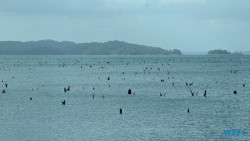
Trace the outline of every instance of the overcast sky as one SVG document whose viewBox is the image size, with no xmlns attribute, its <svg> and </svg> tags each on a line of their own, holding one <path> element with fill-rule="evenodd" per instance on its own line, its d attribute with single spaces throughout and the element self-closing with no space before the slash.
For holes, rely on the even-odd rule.
<svg viewBox="0 0 250 141">
<path fill-rule="evenodd" d="M 177 48 L 184 52 L 191 51 L 196 51 L 200 52 L 212 49 L 226 49 L 230 51 L 243 51 L 250 50 L 250 0 L 0 0 L 0 41 L 9 40 L 27 41 L 34 40 L 51 39 L 61 41 L 67 40 L 77 42 L 105 42 L 111 40 L 119 40 L 134 43 L 159 47 L 167 49 L 172 49 Z"/>
</svg>

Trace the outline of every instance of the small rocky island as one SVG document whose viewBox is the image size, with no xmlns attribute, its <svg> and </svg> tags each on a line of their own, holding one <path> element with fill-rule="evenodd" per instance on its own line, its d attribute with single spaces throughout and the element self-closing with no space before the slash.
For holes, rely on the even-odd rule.
<svg viewBox="0 0 250 141">
<path fill-rule="evenodd" d="M 226 50 L 222 50 L 218 49 L 216 50 L 211 50 L 207 53 L 210 55 L 215 54 L 232 54 Z"/>
<path fill-rule="evenodd" d="M 232 53 L 226 50 L 222 50 L 219 49 L 215 50 L 210 50 L 208 53 L 208 55 L 243 55 L 243 53 L 242 52 L 238 52 L 238 51 Z"/>
</svg>

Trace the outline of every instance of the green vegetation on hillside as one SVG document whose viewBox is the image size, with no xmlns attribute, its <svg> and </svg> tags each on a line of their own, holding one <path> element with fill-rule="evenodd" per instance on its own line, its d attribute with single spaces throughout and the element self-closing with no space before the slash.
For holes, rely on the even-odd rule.
<svg viewBox="0 0 250 141">
<path fill-rule="evenodd" d="M 156 55 L 161 54 L 165 55 L 174 54 L 182 54 L 180 50 L 176 49 L 171 50 L 167 50 L 157 47 L 153 47 L 135 44 L 133 44 L 121 41 L 110 41 L 102 43 L 93 42 L 91 43 L 77 43 L 66 41 L 60 42 L 52 40 L 41 40 L 39 41 L 31 41 L 27 42 L 13 41 L 0 41 L 0 54 L 5 55 Z"/>
<path fill-rule="evenodd" d="M 218 49 L 216 50 L 211 50 L 207 53 L 210 54 L 232 54 L 226 50 L 222 50 Z"/>
</svg>

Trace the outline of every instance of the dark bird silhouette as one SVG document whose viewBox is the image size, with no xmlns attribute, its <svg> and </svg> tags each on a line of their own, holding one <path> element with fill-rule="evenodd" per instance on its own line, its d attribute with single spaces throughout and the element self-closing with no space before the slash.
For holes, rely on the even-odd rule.
<svg viewBox="0 0 250 141">
<path fill-rule="evenodd" d="M 192 95 L 193 97 L 195 93 L 196 92 L 192 92 L 190 89 L 190 91 Z"/>
<path fill-rule="evenodd" d="M 234 94 L 237 94 L 237 91 L 235 89 Z"/>
<path fill-rule="evenodd" d="M 187 112 L 189 113 L 189 106 Z"/>
<path fill-rule="evenodd" d="M 5 85 L 6 89 L 8 86 L 8 84 L 6 82 Z"/>
<path fill-rule="evenodd" d="M 205 89 L 204 96 L 205 97 L 206 97 L 206 93 L 207 91 Z"/>
<path fill-rule="evenodd" d="M 110 80 L 110 76 L 106 79 L 109 80 Z"/>
<path fill-rule="evenodd" d="M 161 92 L 160 95 L 161 96 L 162 96 Z"/>
<path fill-rule="evenodd" d="M 64 92 L 67 92 L 67 90 L 64 86 Z"/>
<path fill-rule="evenodd" d="M 64 106 L 66 104 L 65 100 L 63 101 L 61 101 Z"/>
<path fill-rule="evenodd" d="M 67 91 L 70 91 L 70 86 L 68 86 Z"/>
<path fill-rule="evenodd" d="M 194 82 L 193 82 L 189 84 L 189 86 L 193 85 Z"/>
<path fill-rule="evenodd" d="M 243 87 L 245 87 L 245 84 L 243 84 Z"/>
<path fill-rule="evenodd" d="M 30 100 L 32 100 L 32 97 L 30 97 Z"/>
<path fill-rule="evenodd" d="M 122 114 L 122 109 L 120 107 L 120 114 Z"/>
<path fill-rule="evenodd" d="M 132 90 L 130 88 L 128 91 L 128 94 L 131 94 L 132 92 Z"/>
<path fill-rule="evenodd" d="M 186 81 L 186 86 L 188 86 L 188 83 Z"/>
</svg>

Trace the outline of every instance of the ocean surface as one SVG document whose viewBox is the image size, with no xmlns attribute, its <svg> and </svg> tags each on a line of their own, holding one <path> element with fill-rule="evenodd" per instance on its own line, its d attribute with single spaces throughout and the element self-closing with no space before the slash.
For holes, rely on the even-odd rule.
<svg viewBox="0 0 250 141">
<path fill-rule="evenodd" d="M 0 56 L 0 141 L 99 141 L 192 141 L 214 140 L 218 141 L 243 140 L 250 140 L 250 56 L 236 56 L 230 55 L 220 56 L 100 56 Z M 225 135 L 224 130 L 243 130 L 246 134 L 234 135 Z M 65 92 L 63 90 L 70 85 L 70 90 Z M 128 89 L 132 89 L 132 94 L 128 95 Z M 203 96 L 206 89 L 206 97 Z M 61 103 L 65 100 L 65 106 Z M 7 93 L 2 93 L 3 89 Z M 122 114 L 119 113 L 122 108 Z"/>
</svg>

